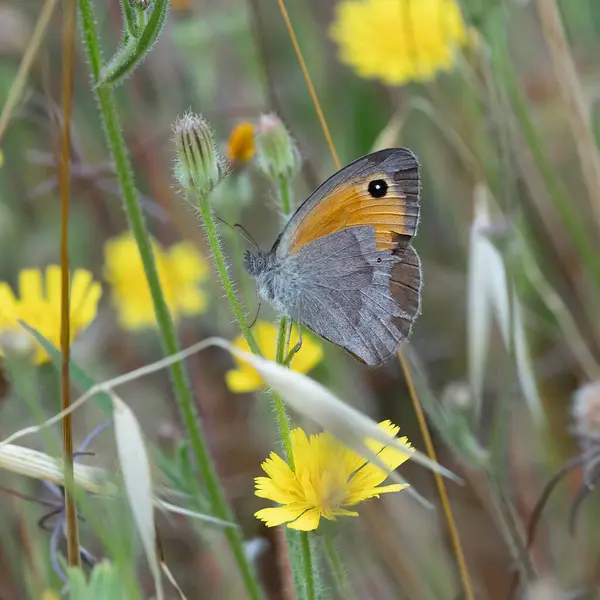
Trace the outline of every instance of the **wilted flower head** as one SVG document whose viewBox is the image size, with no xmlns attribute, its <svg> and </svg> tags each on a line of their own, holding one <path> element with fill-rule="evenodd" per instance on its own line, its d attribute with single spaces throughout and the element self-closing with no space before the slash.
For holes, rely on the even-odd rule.
<svg viewBox="0 0 600 600">
<path fill-rule="evenodd" d="M 301 159 L 299 151 L 295 142 L 280 119 L 274 114 L 261 115 L 256 131 L 257 160 L 260 170 L 271 180 L 291 179 L 297 174 L 301 166 Z"/>
<path fill-rule="evenodd" d="M 216 150 L 212 133 L 208 124 L 200 115 L 189 112 L 177 119 L 173 126 L 175 146 L 176 146 L 175 176 L 181 187 L 187 193 L 198 196 L 207 196 L 226 174 L 226 163 Z"/>
<path fill-rule="evenodd" d="M 456 50 L 468 42 L 469 35 L 456 0 L 343 0 L 338 4 L 336 18 L 331 29 L 331 35 L 338 45 L 341 60 L 351 66 L 362 77 L 379 79 L 390 85 L 400 85 L 412 80 L 420 81 L 434 78 L 438 72 L 451 69 L 454 65 Z"/>
<path fill-rule="evenodd" d="M 600 382 L 593 382 L 585 385 L 576 391 L 573 397 L 573 404 L 572 411 L 576 433 L 580 436 L 587 437 L 596 437 L 600 442 Z"/>
<path fill-rule="evenodd" d="M 230 136 L 228 144 L 228 155 L 231 160 L 246 162 L 253 158 L 256 150 L 254 137 L 255 133 L 253 124 L 248 122 L 240 122 L 233 130 Z"/>
</svg>

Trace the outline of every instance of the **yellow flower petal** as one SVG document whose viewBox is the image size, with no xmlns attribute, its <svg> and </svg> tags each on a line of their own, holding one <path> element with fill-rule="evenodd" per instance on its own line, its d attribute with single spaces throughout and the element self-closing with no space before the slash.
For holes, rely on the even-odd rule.
<svg viewBox="0 0 600 600">
<path fill-rule="evenodd" d="M 40 271 L 36 269 L 23 269 L 19 275 L 19 293 L 22 299 L 26 299 L 30 301 L 36 300 L 39 301 L 43 298 L 42 285 L 42 276 Z"/>
<path fill-rule="evenodd" d="M 287 506 L 283 506 L 281 507 L 267 508 L 257 511 L 254 516 L 265 522 L 267 526 L 272 527 L 280 525 L 289 521 L 292 521 L 298 518 L 302 513 L 302 509 L 292 509 Z"/>
<path fill-rule="evenodd" d="M 311 531 L 317 529 L 320 521 L 321 514 L 318 509 L 314 508 L 306 511 L 302 514 L 296 519 L 288 523 L 288 527 L 294 529 L 304 531 Z"/>
<path fill-rule="evenodd" d="M 90 272 L 80 269 L 76 269 L 71 279 L 70 301 L 72 314 L 77 313 L 85 299 L 92 281 L 92 275 Z"/>
<path fill-rule="evenodd" d="M 156 321 L 153 302 L 136 241 L 129 231 L 106 242 L 104 251 L 105 259 L 105 276 L 111 287 L 111 300 L 117 311 L 118 322 L 125 328 L 133 330 L 156 326 Z M 166 302 L 173 319 L 177 321 L 182 317 L 200 314 L 207 309 L 208 299 L 200 285 L 207 278 L 209 271 L 209 264 L 192 243 L 187 241 L 176 244 L 166 251 L 153 239 L 152 244 L 158 276 Z"/>
<path fill-rule="evenodd" d="M 208 299 L 205 293 L 199 289 L 193 288 L 184 290 L 179 297 L 178 301 L 182 314 L 191 315 L 199 314 L 205 312 L 208 305 Z"/>
<path fill-rule="evenodd" d="M 58 265 L 51 265 L 46 268 L 46 279 L 45 283 L 46 287 L 46 297 L 50 305 L 60 306 L 61 300 L 61 267 Z"/>
<path fill-rule="evenodd" d="M 22 331 L 18 323 L 20 319 L 35 329 L 57 348 L 60 344 L 61 326 L 61 268 L 57 265 L 51 265 L 46 269 L 44 282 L 40 269 L 24 269 L 19 274 L 19 296 L 17 300 L 6 283 L 0 281 L 0 333 L 18 334 Z M 73 285 L 72 300 L 79 301 L 83 297 L 85 310 L 78 316 L 71 315 L 71 341 L 80 332 L 87 327 L 96 315 L 96 307 L 101 294 L 100 284 L 92 281 L 92 274 L 80 268 L 72 277 Z M 49 355 L 37 341 L 31 341 L 34 351 L 34 362 L 38 364 L 51 360 Z"/>
<path fill-rule="evenodd" d="M 193 283 L 207 279 L 210 272 L 209 264 L 200 254 L 193 242 L 186 241 L 173 245 L 168 254 L 170 268 L 177 270 L 178 276 L 181 280 Z"/>
<path fill-rule="evenodd" d="M 89 287 L 86 295 L 77 309 L 76 308 L 76 313 L 73 309 L 72 315 L 73 321 L 77 323 L 89 323 L 96 317 L 97 311 L 97 306 L 102 294 L 102 288 L 100 282 L 92 282 Z"/>
<path fill-rule="evenodd" d="M 235 393 L 246 393 L 254 391 L 261 388 L 264 385 L 260 376 L 254 369 L 246 368 L 239 368 L 237 369 L 228 371 L 225 376 L 226 384 L 231 391 Z"/>
</svg>

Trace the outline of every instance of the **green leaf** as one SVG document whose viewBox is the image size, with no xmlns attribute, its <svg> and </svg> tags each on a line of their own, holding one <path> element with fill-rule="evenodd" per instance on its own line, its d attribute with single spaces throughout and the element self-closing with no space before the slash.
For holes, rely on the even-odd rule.
<svg viewBox="0 0 600 600">
<path fill-rule="evenodd" d="M 37 330 L 22 321 L 18 322 L 30 333 L 32 334 L 48 353 L 52 360 L 54 366 L 60 373 L 61 365 L 61 352 Z M 89 376 L 76 364 L 70 360 L 70 371 L 71 379 L 76 387 L 83 391 L 87 391 L 93 387 L 97 383 Z M 113 409 L 112 401 L 109 394 L 102 392 L 95 395 L 95 399 L 100 409 L 108 415 L 112 415 Z"/>
<path fill-rule="evenodd" d="M 169 4 L 168 0 L 154 0 L 152 11 L 147 23 L 139 37 L 131 37 L 126 44 L 122 47 L 102 70 L 99 85 L 104 86 L 112 86 L 118 84 L 133 71 L 146 56 L 158 39 L 167 17 Z"/>
</svg>

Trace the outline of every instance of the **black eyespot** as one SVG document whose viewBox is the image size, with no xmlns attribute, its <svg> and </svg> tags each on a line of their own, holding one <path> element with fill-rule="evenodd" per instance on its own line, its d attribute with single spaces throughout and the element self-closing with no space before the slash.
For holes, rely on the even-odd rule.
<svg viewBox="0 0 600 600">
<path fill-rule="evenodd" d="M 381 263 L 382 262 L 382 258 L 380 257 L 378 257 L 377 260 L 378 263 Z"/>
<path fill-rule="evenodd" d="M 382 179 L 377 179 L 379 180 L 374 180 L 370 181 L 368 187 L 368 191 L 371 196 L 375 198 L 380 198 L 385 196 L 388 190 L 388 185 L 386 181 Z"/>
</svg>

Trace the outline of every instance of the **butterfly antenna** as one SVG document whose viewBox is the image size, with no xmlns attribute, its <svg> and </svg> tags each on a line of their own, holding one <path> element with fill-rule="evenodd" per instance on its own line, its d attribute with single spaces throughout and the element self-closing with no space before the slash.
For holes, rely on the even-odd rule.
<svg viewBox="0 0 600 600">
<path fill-rule="evenodd" d="M 239 229 L 242 233 L 241 234 L 245 241 L 253 245 L 256 250 L 260 250 L 259 246 L 250 234 L 241 224 L 237 223 L 234 225 L 232 225 L 217 215 L 214 215 L 216 219 L 228 227 L 235 231 L 235 230 Z"/>
<path fill-rule="evenodd" d="M 244 226 L 238 223 L 237 223 L 232 227 L 235 229 L 240 229 L 245 240 L 252 244 L 257 251 L 260 251 L 260 247 L 248 231 Z"/>
</svg>

